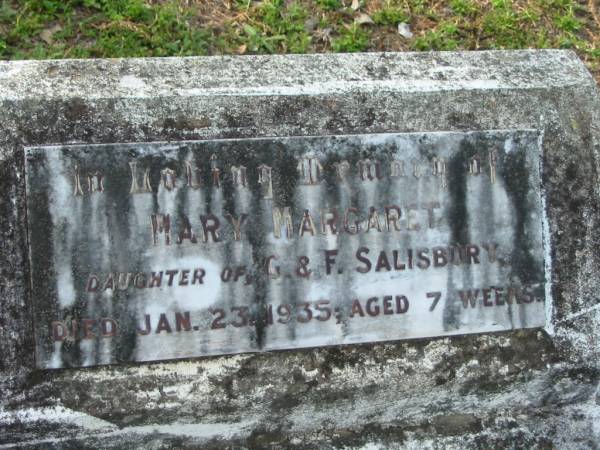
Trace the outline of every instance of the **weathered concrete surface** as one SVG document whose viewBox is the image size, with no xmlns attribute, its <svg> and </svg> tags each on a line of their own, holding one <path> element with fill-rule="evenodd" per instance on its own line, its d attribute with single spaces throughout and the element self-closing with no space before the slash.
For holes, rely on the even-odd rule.
<svg viewBox="0 0 600 450">
<path fill-rule="evenodd" d="M 121 447 L 159 448 L 178 447 L 384 448 L 471 448 L 508 447 L 533 448 L 594 448 L 600 441 L 600 341 L 598 168 L 600 149 L 600 100 L 596 84 L 573 53 L 558 51 L 342 55 L 144 60 L 13 62 L 0 64 L 0 295 L 1 382 L 0 441 L 2 446 Z M 31 303 L 27 258 L 23 160 L 23 146 L 72 143 L 137 142 L 235 137 L 473 130 L 534 129 L 542 131 L 542 173 L 551 249 L 545 261 L 551 274 L 546 329 L 387 344 L 353 346 L 103 368 L 42 371 L 34 369 Z"/>
</svg>

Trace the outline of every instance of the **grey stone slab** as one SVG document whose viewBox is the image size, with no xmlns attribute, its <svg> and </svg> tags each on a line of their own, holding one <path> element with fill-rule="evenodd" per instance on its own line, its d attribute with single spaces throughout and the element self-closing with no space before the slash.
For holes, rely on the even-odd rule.
<svg viewBox="0 0 600 450">
<path fill-rule="evenodd" d="M 578 64 L 576 55 L 568 52 L 558 53 L 552 50 L 533 50 L 529 51 L 466 52 L 413 54 L 405 53 L 251 56 L 246 56 L 242 65 L 238 57 L 222 56 L 199 58 L 182 58 L 44 61 L 22 61 L 0 62 L 0 95 L 5 99 L 18 100 L 86 97 L 91 100 L 111 98 L 131 99 L 138 98 L 238 96 L 292 96 L 344 94 L 368 91 L 408 92 L 453 91 L 459 90 L 540 89 L 580 85 L 582 81 L 590 85 L 595 82 L 585 67 Z M 34 85 L 25 81 L 32 78 L 40 80 Z"/>
<path fill-rule="evenodd" d="M 0 441 L 4 446 L 127 447 L 224 447 L 261 448 L 278 445 L 286 448 L 397 447 L 527 447 L 592 448 L 599 443 L 597 393 L 600 377 L 599 208 L 600 103 L 597 86 L 573 52 L 562 51 L 186 58 L 182 59 L 0 62 L 0 341 Z M 184 141 L 220 141 L 224 139 L 283 139 L 315 136 L 437 134 L 484 136 L 494 132 L 536 134 L 538 145 L 528 144 L 526 154 L 539 158 L 544 234 L 548 244 L 543 254 L 544 303 L 545 327 L 464 335 L 196 358 L 173 362 L 141 363 L 57 370 L 36 369 L 36 327 L 33 320 L 43 302 L 36 293 L 33 278 L 54 279 L 29 264 L 25 149 L 83 147 L 168 142 L 177 147 Z"/>
</svg>

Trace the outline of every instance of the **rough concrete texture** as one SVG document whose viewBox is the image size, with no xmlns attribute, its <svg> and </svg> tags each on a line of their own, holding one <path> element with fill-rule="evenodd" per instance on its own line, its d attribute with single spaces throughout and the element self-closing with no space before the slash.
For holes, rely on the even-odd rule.
<svg viewBox="0 0 600 450">
<path fill-rule="evenodd" d="M 559 51 L 342 55 L 126 60 L 20 62 L 0 62 L 0 322 L 0 446 L 7 447 L 183 448 L 187 447 L 296 448 L 595 448 L 600 442 L 600 335 L 598 174 L 600 146 L 600 96 L 594 82 L 574 53 Z M 235 137 L 475 130 L 534 129 L 542 131 L 542 172 L 550 247 L 545 264 L 550 275 L 546 328 L 470 336 L 197 359 L 177 362 L 48 371 L 34 369 L 31 304 L 41 299 L 30 296 L 27 256 L 23 146 L 72 143 L 140 142 Z"/>
</svg>

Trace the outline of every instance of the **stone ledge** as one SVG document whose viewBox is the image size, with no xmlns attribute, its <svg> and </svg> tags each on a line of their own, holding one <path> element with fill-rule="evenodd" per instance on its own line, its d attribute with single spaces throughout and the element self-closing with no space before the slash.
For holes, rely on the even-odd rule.
<svg viewBox="0 0 600 450">
<path fill-rule="evenodd" d="M 174 97 L 239 96 L 287 96 L 341 94 L 364 91 L 382 91 L 391 93 L 471 90 L 546 89 L 586 84 L 594 87 L 596 83 L 573 51 L 562 50 L 507 51 L 404 53 L 327 54 L 308 55 L 234 56 L 95 60 L 29 61 L 0 62 L 0 100 L 55 99 L 84 98 L 88 100 L 107 98 L 127 98 L 132 99 Z M 28 80 L 39 80 L 33 84 Z"/>
</svg>

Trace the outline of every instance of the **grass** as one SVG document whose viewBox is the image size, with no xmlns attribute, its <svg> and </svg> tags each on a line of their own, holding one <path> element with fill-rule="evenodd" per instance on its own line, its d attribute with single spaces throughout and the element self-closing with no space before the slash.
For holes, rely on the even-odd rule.
<svg viewBox="0 0 600 450">
<path fill-rule="evenodd" d="M 373 51 L 510 49 L 531 48 L 570 48 L 576 51 L 600 82 L 600 19 L 596 0 L 451 0 L 447 2 L 423 0 L 114 0 L 0 0 L 0 59 L 178 56 L 217 54 L 342 52 Z M 397 25 L 407 23 L 414 36 L 407 38 L 399 34 Z"/>
</svg>

